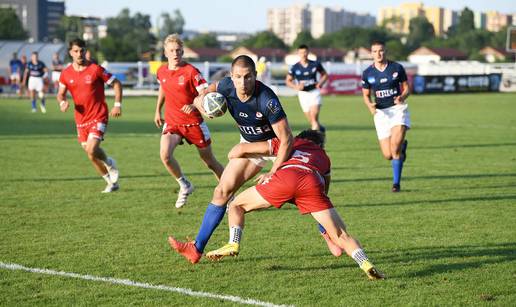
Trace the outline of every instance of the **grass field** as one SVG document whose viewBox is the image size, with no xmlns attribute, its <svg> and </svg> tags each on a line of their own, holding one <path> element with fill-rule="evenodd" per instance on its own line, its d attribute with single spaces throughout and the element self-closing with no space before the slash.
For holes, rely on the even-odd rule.
<svg viewBox="0 0 516 307">
<path fill-rule="evenodd" d="M 369 282 L 351 259 L 331 257 L 310 216 L 300 216 L 292 205 L 248 215 L 240 257 L 214 263 L 204 260 L 194 266 L 170 250 L 166 240 L 168 234 L 194 238 L 215 184 L 214 177 L 202 166 L 194 148 L 184 145 L 175 154 L 197 189 L 183 209 L 175 210 L 176 184 L 166 172 L 159 159 L 159 131 L 153 125 L 154 98 L 129 98 L 124 101 L 123 117 L 110 123 L 103 148 L 117 159 L 121 172 L 121 191 L 108 195 L 100 195 L 105 183 L 96 174 L 76 141 L 72 112 L 60 114 L 55 101 L 51 99 L 47 114 L 30 114 L 30 102 L 13 99 L 0 99 L 0 262 L 101 277 L 108 277 L 252 299 L 273 304 L 309 306 L 487 305 L 516 306 L 516 94 L 413 95 L 409 100 L 413 127 L 408 133 L 409 149 L 402 182 L 402 193 L 391 194 L 391 165 L 381 157 L 371 118 L 359 97 L 325 97 L 321 120 L 327 126 L 327 149 L 333 164 L 330 196 L 353 234 L 362 242 L 370 257 L 389 278 L 383 281 Z M 219 298 L 202 297 L 154 289 L 145 289 L 2 268 L 0 272 L 0 305 L 202 305 L 207 306 L 240 304 Z M 227 117 L 209 121 L 217 157 L 226 164 L 226 152 L 240 139 L 232 121 Z M 283 103 L 295 134 L 307 125 L 294 98 L 284 98 Z M 215 249 L 227 241 L 227 223 L 224 219 L 206 249 Z"/>
</svg>

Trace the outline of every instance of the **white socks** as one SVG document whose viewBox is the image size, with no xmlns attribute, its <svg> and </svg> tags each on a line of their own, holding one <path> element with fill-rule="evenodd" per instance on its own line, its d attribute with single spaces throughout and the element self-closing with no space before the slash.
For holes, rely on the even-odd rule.
<svg viewBox="0 0 516 307">
<path fill-rule="evenodd" d="M 360 248 L 353 251 L 351 256 L 356 262 L 361 267 L 363 262 L 368 260 L 368 258 L 363 249 Z"/>
<path fill-rule="evenodd" d="M 238 226 L 234 226 L 230 227 L 230 236 L 229 243 L 235 243 L 240 244 L 241 239 L 242 235 L 242 229 Z"/>
<path fill-rule="evenodd" d="M 187 189 L 191 184 L 186 178 L 184 175 L 179 178 L 176 178 L 176 180 L 179 184 L 182 189 Z"/>
</svg>

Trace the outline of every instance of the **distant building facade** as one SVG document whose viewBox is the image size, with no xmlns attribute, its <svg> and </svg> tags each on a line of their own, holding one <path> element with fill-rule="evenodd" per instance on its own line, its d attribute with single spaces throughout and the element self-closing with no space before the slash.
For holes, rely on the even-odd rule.
<svg viewBox="0 0 516 307">
<path fill-rule="evenodd" d="M 268 9 L 267 18 L 268 29 L 274 33 L 287 44 L 291 45 L 300 31 L 310 31 L 313 38 L 319 38 L 324 34 L 337 31 L 344 27 L 373 27 L 376 23 L 375 17 L 368 14 L 359 14 L 347 11 L 339 7 L 333 8 L 322 6 L 314 6 L 312 7 L 307 4 L 298 4 L 287 7 L 281 8 L 272 8 Z"/>
<path fill-rule="evenodd" d="M 2 0 L 0 4 L 0 8 L 10 8 L 14 9 L 24 28 L 28 32 L 30 41 L 49 41 L 56 37 L 56 32 L 60 22 L 61 18 L 65 13 L 65 5 L 64 1 L 34 0 Z"/>
</svg>

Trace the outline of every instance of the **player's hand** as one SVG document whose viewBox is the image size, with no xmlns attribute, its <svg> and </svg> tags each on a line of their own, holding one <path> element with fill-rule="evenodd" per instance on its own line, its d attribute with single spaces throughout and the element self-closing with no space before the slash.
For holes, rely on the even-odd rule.
<svg viewBox="0 0 516 307">
<path fill-rule="evenodd" d="M 396 105 L 400 105 L 404 103 L 404 100 L 402 96 L 401 95 L 399 96 L 395 96 L 394 98 L 394 102 Z"/>
<path fill-rule="evenodd" d="M 122 107 L 114 107 L 111 109 L 110 116 L 110 117 L 114 117 L 116 118 L 120 117 L 122 113 L 121 108 Z"/>
<path fill-rule="evenodd" d="M 161 128 L 161 127 L 164 123 L 164 122 L 163 118 L 162 118 L 160 113 L 156 113 L 155 115 L 154 122 L 157 127 L 157 128 Z"/>
<path fill-rule="evenodd" d="M 181 108 L 181 111 L 186 114 L 189 114 L 197 108 L 192 104 L 187 104 L 185 105 Z"/>
<path fill-rule="evenodd" d="M 302 81 L 297 84 L 297 88 L 300 92 L 301 91 L 304 89 L 304 82 Z"/>
<path fill-rule="evenodd" d="M 373 107 L 369 108 L 369 109 L 372 115 L 375 115 L 377 111 L 378 110 L 374 107 Z"/>
<path fill-rule="evenodd" d="M 64 102 L 60 103 L 60 111 L 62 112 L 66 112 L 69 107 L 69 103 L 66 101 L 62 101 Z"/>
<path fill-rule="evenodd" d="M 259 184 L 263 184 L 268 183 L 268 181 L 272 178 L 273 174 L 274 173 L 270 172 L 268 173 L 262 174 L 258 176 L 255 180 L 256 183 Z"/>
</svg>

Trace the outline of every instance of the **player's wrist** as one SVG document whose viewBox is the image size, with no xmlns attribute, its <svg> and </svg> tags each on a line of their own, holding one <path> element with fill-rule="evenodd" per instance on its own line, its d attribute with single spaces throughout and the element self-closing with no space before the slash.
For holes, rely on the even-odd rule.
<svg viewBox="0 0 516 307">
<path fill-rule="evenodd" d="M 122 105 L 121 102 L 115 102 L 114 105 L 114 107 L 119 107 L 120 109 Z"/>
<path fill-rule="evenodd" d="M 60 108 L 61 107 L 68 102 L 66 100 L 62 100 L 59 104 Z"/>
</svg>

